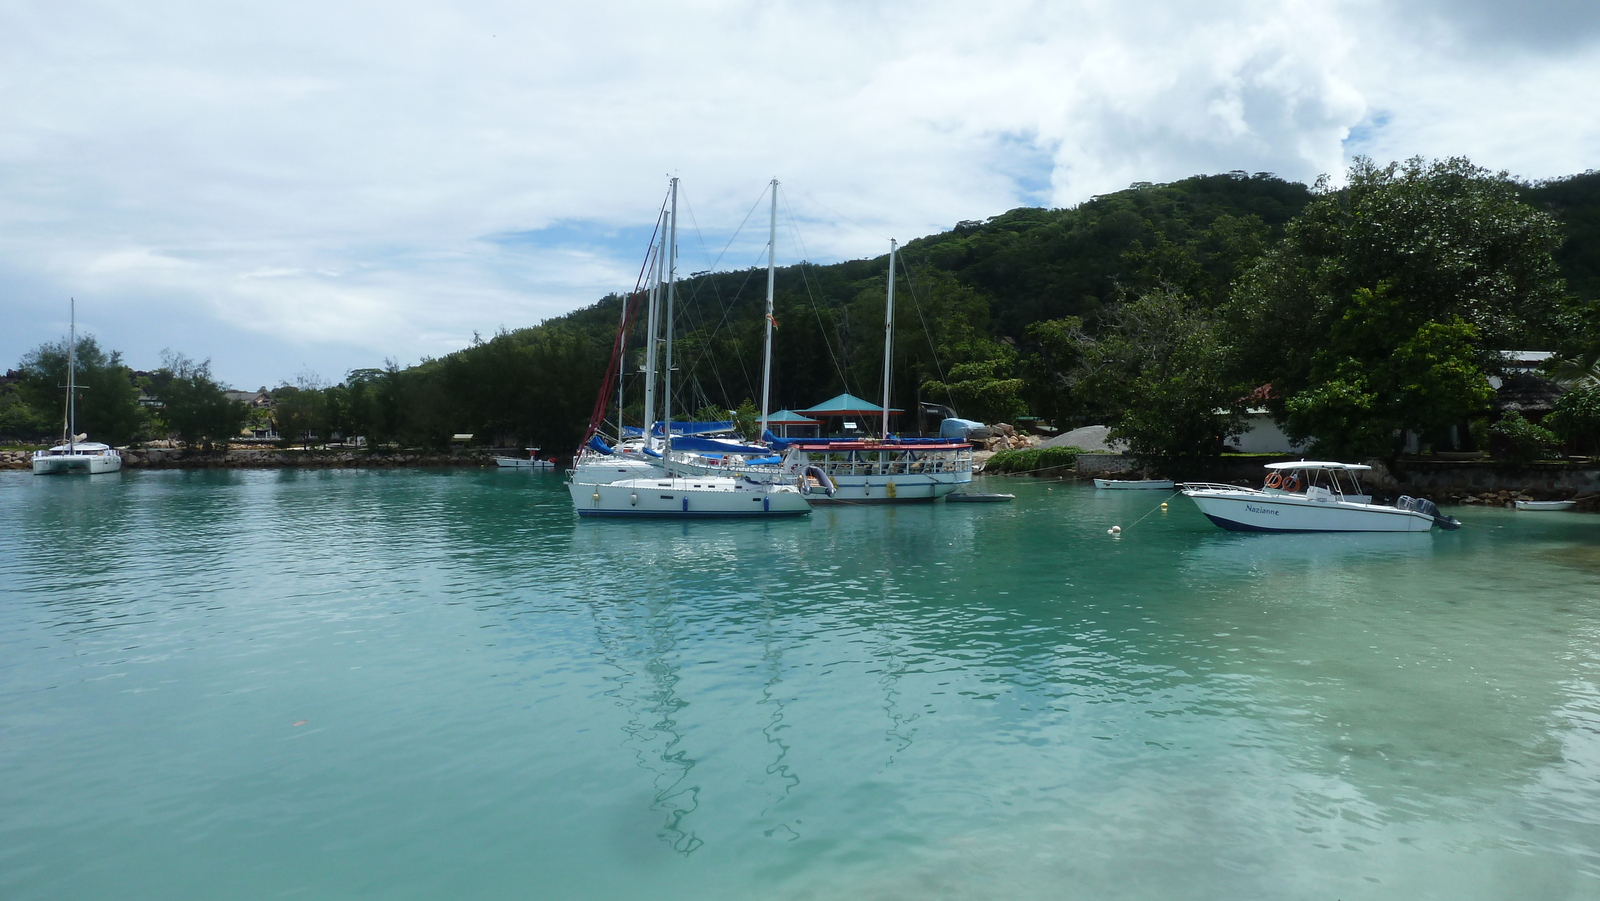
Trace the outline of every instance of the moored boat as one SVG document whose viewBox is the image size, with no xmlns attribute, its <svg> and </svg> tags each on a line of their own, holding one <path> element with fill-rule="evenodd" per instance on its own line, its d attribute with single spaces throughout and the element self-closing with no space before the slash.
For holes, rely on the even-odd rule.
<svg viewBox="0 0 1600 901">
<path fill-rule="evenodd" d="M 1358 474 L 1371 468 L 1363 464 L 1302 461 L 1266 465 L 1269 473 L 1262 489 L 1203 482 L 1182 483 L 1181 489 L 1214 524 L 1231 531 L 1291 532 L 1426 532 L 1436 525 L 1449 531 L 1460 527 L 1456 518 L 1442 515 L 1430 500 L 1401 496 L 1395 505 L 1375 504 L 1360 486 Z"/>
<path fill-rule="evenodd" d="M 602 484 L 589 484 L 573 481 L 568 484 L 575 508 L 581 517 L 687 518 L 737 518 L 805 515 L 811 511 L 810 505 L 798 486 L 723 477 L 691 478 L 667 477 L 627 479 Z"/>
<path fill-rule="evenodd" d="M 1175 486 L 1175 481 L 1167 479 L 1123 480 L 1095 478 L 1093 482 L 1097 489 L 1112 490 L 1172 490 Z"/>
<path fill-rule="evenodd" d="M 76 407 L 75 360 L 76 343 L 75 330 L 75 298 L 71 303 L 71 322 L 68 345 L 67 393 L 64 411 L 62 444 L 48 449 L 35 452 L 30 460 L 33 475 L 43 475 L 77 473 L 98 474 L 120 471 L 122 463 L 120 452 L 104 443 L 86 441 L 86 435 L 76 434 Z"/>
<path fill-rule="evenodd" d="M 1570 510 L 1576 505 L 1577 500 L 1556 500 L 1548 501 L 1526 500 L 1515 500 L 1514 505 L 1517 510 L 1552 512 Z"/>
<path fill-rule="evenodd" d="M 527 458 L 518 457 L 496 456 L 492 457 L 498 467 L 506 468 L 554 469 L 554 461 L 538 459 L 536 455 L 539 448 L 527 448 L 528 454 Z"/>
</svg>

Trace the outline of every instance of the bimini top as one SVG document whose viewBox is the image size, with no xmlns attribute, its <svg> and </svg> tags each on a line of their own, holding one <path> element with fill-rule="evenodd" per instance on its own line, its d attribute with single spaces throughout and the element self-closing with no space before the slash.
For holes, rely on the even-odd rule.
<svg viewBox="0 0 1600 901">
<path fill-rule="evenodd" d="M 1300 470 L 1311 469 L 1345 471 L 1365 471 L 1370 470 L 1371 466 L 1363 464 L 1352 464 L 1337 462 L 1309 461 L 1266 463 L 1265 468 L 1272 470 Z"/>
</svg>

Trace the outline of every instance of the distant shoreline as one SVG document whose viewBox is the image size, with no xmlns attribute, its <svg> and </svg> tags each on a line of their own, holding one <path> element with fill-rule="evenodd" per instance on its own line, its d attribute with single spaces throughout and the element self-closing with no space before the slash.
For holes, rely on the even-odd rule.
<svg viewBox="0 0 1600 901">
<path fill-rule="evenodd" d="M 381 468 L 494 466 L 496 454 L 486 451 L 463 451 L 435 452 L 415 450 L 376 451 L 341 449 L 337 450 L 243 449 L 209 452 L 162 448 L 139 448 L 122 451 L 124 469 L 184 469 L 323 468 Z M 32 451 L 0 451 L 0 470 L 30 470 Z"/>
</svg>

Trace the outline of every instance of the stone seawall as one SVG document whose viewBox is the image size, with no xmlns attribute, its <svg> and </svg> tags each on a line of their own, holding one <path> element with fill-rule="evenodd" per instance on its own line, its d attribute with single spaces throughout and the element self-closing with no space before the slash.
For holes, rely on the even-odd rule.
<svg viewBox="0 0 1600 901">
<path fill-rule="evenodd" d="M 153 448 L 122 451 L 124 469 L 277 468 L 299 467 L 318 468 L 477 466 L 495 465 L 491 454 L 476 452 L 390 452 L 259 449 L 244 449 L 207 453 L 176 449 Z M 6 451 L 0 453 L 0 469 L 31 470 L 31 451 Z"/>
<path fill-rule="evenodd" d="M 1364 461 L 1373 468 L 1361 480 L 1382 495 L 1408 494 L 1432 498 L 1438 502 L 1509 503 L 1517 498 L 1548 500 L 1600 495 L 1600 466 L 1559 462 L 1517 464 L 1491 461 L 1468 461 L 1402 460 L 1391 467 L 1378 458 Z M 1164 477 L 1182 481 L 1210 481 L 1259 486 L 1267 463 L 1303 459 L 1292 455 L 1212 458 L 1144 466 L 1137 458 L 1115 454 L 1082 454 L 1077 457 L 1074 473 L 1050 473 L 1052 477 L 1070 475 L 1080 478 Z"/>
</svg>

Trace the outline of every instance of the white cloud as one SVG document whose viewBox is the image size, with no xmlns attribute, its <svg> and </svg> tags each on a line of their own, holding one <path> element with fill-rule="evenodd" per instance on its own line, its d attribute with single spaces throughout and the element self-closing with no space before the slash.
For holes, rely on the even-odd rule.
<svg viewBox="0 0 1600 901">
<path fill-rule="evenodd" d="M 1544 1 L 1521 13 L 1429 2 L 1233 3 L 777 3 L 597 4 L 281 3 L 249 9 L 194 3 L 8 5 L 0 14 L 0 355 L 10 360 L 55 333 L 60 298 L 78 294 L 107 342 L 147 365 L 165 345 L 214 360 L 219 375 L 246 384 L 450 351 L 479 331 L 531 323 L 629 286 L 668 171 L 680 174 L 706 249 L 687 234 L 685 268 L 705 268 L 773 174 L 782 179 L 810 259 L 880 254 L 890 234 L 904 239 L 1027 203 L 1068 204 L 1130 184 L 1240 168 L 1305 179 L 1340 170 L 1353 151 L 1384 158 L 1460 154 L 1534 178 L 1593 167 L 1600 79 L 1596 17 L 1585 8 Z M 763 237 L 757 227 L 721 263 L 748 266 Z M 802 255 L 781 235 L 780 258 Z"/>
</svg>

